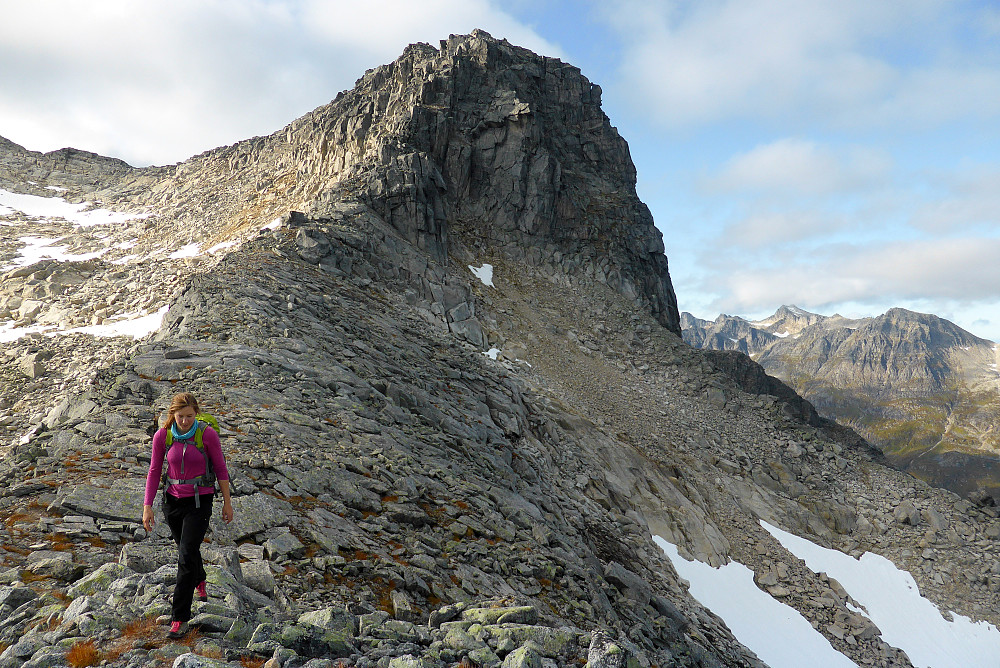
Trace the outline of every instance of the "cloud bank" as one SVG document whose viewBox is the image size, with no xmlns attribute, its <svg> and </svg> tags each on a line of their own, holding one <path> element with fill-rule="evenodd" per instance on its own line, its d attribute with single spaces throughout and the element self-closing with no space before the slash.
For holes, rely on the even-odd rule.
<svg viewBox="0 0 1000 668">
<path fill-rule="evenodd" d="M 484 0 L 433 0 L 421 3 L 388 0 L 360 3 L 336 0 L 93 0 L 35 0 L 27 2 L 2 1 L 3 19 L 0 23 L 0 77 L 0 133 L 29 149 L 47 151 L 70 146 L 122 158 L 135 165 L 161 164 L 183 160 L 199 152 L 261 134 L 270 134 L 350 87 L 365 70 L 394 60 L 408 43 L 427 40 L 433 44 L 450 33 L 465 34 L 478 27 L 543 53 L 559 55 L 557 48 L 503 10 Z"/>
<path fill-rule="evenodd" d="M 989 120 L 1000 111 L 1000 68 L 995 47 L 997 12 L 987 5 L 939 0 L 887 0 L 875 3 L 859 0 L 709 0 L 701 3 L 682 0 L 622 0 L 607 6 L 606 17 L 623 37 L 626 51 L 620 67 L 622 90 L 631 91 L 635 106 L 648 110 L 655 121 L 671 128 L 739 118 L 798 124 L 805 120 L 839 128 L 878 127 L 919 127 L 960 120 Z"/>
</svg>

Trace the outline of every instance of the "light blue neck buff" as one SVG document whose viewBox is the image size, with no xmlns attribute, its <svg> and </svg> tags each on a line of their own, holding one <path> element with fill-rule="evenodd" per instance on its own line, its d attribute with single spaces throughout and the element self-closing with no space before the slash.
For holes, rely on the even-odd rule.
<svg viewBox="0 0 1000 668">
<path fill-rule="evenodd" d="M 175 440 L 189 440 L 194 437 L 198 426 L 198 420 L 195 420 L 190 430 L 183 434 L 178 432 L 176 423 L 171 425 L 171 432 Z"/>
</svg>

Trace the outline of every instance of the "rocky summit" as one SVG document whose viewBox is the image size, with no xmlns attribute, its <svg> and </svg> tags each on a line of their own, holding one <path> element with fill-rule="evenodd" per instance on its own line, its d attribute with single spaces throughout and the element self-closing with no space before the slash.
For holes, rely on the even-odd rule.
<svg viewBox="0 0 1000 668">
<path fill-rule="evenodd" d="M 139 169 L 74 149 L 39 155 L 9 142 L 0 143 L 2 396 L 1 401 L 0 666 L 246 666 L 395 668 L 456 666 L 763 666 L 717 617 L 695 601 L 652 536 L 677 544 L 682 554 L 717 566 L 736 560 L 754 571 L 758 586 L 800 612 L 836 648 L 860 666 L 911 666 L 904 652 L 888 644 L 836 581 L 809 570 L 762 527 L 760 520 L 848 554 L 878 553 L 911 572 L 923 593 L 945 609 L 997 624 L 997 514 L 883 465 L 880 454 L 852 431 L 819 417 L 813 407 L 740 353 L 701 351 L 684 344 L 661 236 L 635 193 L 635 172 L 626 146 L 600 108 L 600 90 L 572 66 L 479 33 L 411 46 L 395 63 L 367 72 L 353 89 L 274 134 L 207 152 L 178 165 Z M 139 524 L 152 429 L 175 391 L 193 391 L 220 422 L 237 517 L 227 526 L 215 514 L 206 544 L 209 601 L 195 603 L 194 629 L 177 642 L 165 639 L 176 554 L 161 519 L 149 534 Z"/>
</svg>

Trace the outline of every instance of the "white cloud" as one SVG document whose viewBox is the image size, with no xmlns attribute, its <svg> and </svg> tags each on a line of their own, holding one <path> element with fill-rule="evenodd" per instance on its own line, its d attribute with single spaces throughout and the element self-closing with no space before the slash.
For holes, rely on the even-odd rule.
<svg viewBox="0 0 1000 668">
<path fill-rule="evenodd" d="M 961 171 L 934 175 L 929 177 L 947 192 L 938 199 L 922 206 L 913 216 L 913 226 L 931 233 L 945 233 L 970 228 L 1000 229 L 1000 165 L 978 165 Z"/>
<path fill-rule="evenodd" d="M 989 303 L 999 301 L 995 286 L 1000 282 L 1000 239 L 963 238 L 894 242 L 865 246 L 845 244 L 825 248 L 819 253 L 790 258 L 780 267 L 763 267 L 752 258 L 743 264 L 741 270 L 722 273 L 711 272 L 704 284 L 714 284 L 719 297 L 713 305 L 720 312 L 749 313 L 773 311 L 776 305 L 796 303 L 807 308 L 849 302 L 865 304 L 890 304 L 916 300 L 957 304 Z"/>
<path fill-rule="evenodd" d="M 622 0 L 605 6 L 605 15 L 624 43 L 619 92 L 650 118 L 669 127 L 704 125 L 720 120 L 761 119 L 797 124 L 816 119 L 836 127 L 911 126 L 971 118 L 989 119 L 1000 110 L 1000 68 L 989 40 L 967 40 L 969 31 L 976 30 L 983 11 L 970 3 L 893 0 L 874 3 L 863 0 L 713 0 L 699 3 L 685 0 Z"/>
<path fill-rule="evenodd" d="M 775 250 L 806 239 L 827 236 L 850 225 L 846 219 L 823 215 L 813 210 L 789 210 L 780 211 L 762 210 L 752 212 L 724 229 L 719 239 L 726 248 L 735 248 L 739 252 L 755 252 Z"/>
<path fill-rule="evenodd" d="M 382 0 L 367 3 L 345 2 L 331 2 L 327 0 L 304 0 L 300 6 L 304 27 L 322 41 L 347 46 L 369 52 L 377 51 L 391 59 L 395 58 L 402 45 L 419 41 L 428 42 L 435 46 L 451 34 L 465 34 L 477 27 L 485 29 L 496 37 L 504 37 L 513 43 L 549 56 L 559 56 L 559 49 L 539 36 L 535 31 L 521 24 L 506 12 L 484 0 L 428 0 L 418 3 L 407 0 Z"/>
<path fill-rule="evenodd" d="M 311 0 L 149 0 L 139 3 L 122 0 L 35 0 L 28 2 L 0 1 L 0 86 L 5 93 L 0 103 L 0 134 L 30 149 L 46 151 L 70 146 L 126 159 L 134 164 L 163 163 L 186 159 L 195 153 L 260 134 L 269 134 L 347 89 L 369 68 L 393 61 L 411 41 L 430 41 L 433 45 L 450 33 L 465 34 L 478 27 L 553 56 L 559 49 L 486 0 L 439 0 L 418 4 L 392 0 L 365 3 Z"/>
<path fill-rule="evenodd" d="M 993 67 L 963 65 L 959 66 L 933 66 L 907 73 L 894 90 L 882 100 L 880 106 L 871 110 L 871 121 L 886 125 L 904 123 L 911 126 L 926 127 L 964 119 L 987 120 L 993 119 L 1000 111 L 1000 65 Z"/>
<path fill-rule="evenodd" d="M 881 150 L 858 146 L 841 149 L 820 145 L 813 141 L 795 138 L 785 138 L 766 145 L 761 145 L 746 153 L 733 157 L 722 169 L 719 175 L 709 181 L 709 185 L 724 190 L 743 190 L 774 191 L 780 194 L 809 195 L 829 194 L 878 184 L 886 178 L 892 166 L 892 159 Z"/>
<path fill-rule="evenodd" d="M 718 241 L 722 249 L 743 249 L 755 252 L 784 249 L 790 245 L 806 240 L 828 240 L 844 232 L 856 230 L 873 219 L 884 225 L 883 211 L 887 202 L 898 208 L 900 202 L 892 200 L 893 159 L 885 152 L 865 146 L 834 146 L 797 138 L 786 138 L 759 146 L 730 158 L 715 174 L 701 179 L 701 190 L 717 204 L 732 202 L 730 221 L 724 225 Z"/>
</svg>

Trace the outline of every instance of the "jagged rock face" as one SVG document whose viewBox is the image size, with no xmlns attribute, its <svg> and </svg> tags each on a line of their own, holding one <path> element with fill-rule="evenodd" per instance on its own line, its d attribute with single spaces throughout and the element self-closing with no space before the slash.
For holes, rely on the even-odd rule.
<svg viewBox="0 0 1000 668">
<path fill-rule="evenodd" d="M 682 335 L 685 342 L 697 348 L 713 350 L 736 350 L 749 356 L 757 354 L 779 338 L 758 328 L 742 318 L 725 315 L 721 315 L 713 322 L 697 319 L 684 312 L 681 319 Z"/>
<path fill-rule="evenodd" d="M 587 274 L 648 305 L 659 322 L 680 333 L 676 301 L 668 275 L 662 239 L 648 211 L 635 194 L 636 173 L 626 145 L 600 108 L 601 91 L 572 66 L 476 33 L 469 37 L 452 37 L 437 50 L 428 45 L 412 45 L 397 62 L 368 73 L 352 91 L 287 127 L 290 158 L 315 199 L 353 191 L 408 239 L 440 260 L 448 256 L 450 233 L 480 253 L 503 253 L 520 262 L 564 264 L 570 272 Z"/>
<path fill-rule="evenodd" d="M 130 173 L 134 169 L 122 160 L 100 156 L 96 154 L 71 148 L 66 148 L 44 154 L 27 150 L 15 143 L 0 137 L 0 188 L 12 188 L 19 192 L 45 193 L 43 184 L 50 183 L 64 184 L 63 188 L 70 187 L 83 189 L 92 192 L 107 184 L 112 183 L 119 177 Z"/>
<path fill-rule="evenodd" d="M 773 375 L 784 380 L 812 402 L 821 414 L 852 426 L 884 451 L 891 461 L 920 476 L 966 495 L 980 488 L 1000 491 L 1000 478 L 993 460 L 1000 447 L 993 428 L 1000 411 L 997 399 L 996 352 L 993 343 L 972 334 L 937 316 L 893 308 L 880 317 L 852 321 L 836 316 L 829 318 L 783 306 L 773 317 L 754 323 L 726 315 L 713 323 L 691 321 L 683 336 L 690 344 L 705 348 L 722 348 L 718 341 L 724 337 L 729 349 L 744 350 Z M 779 328 L 793 334 L 755 348 L 765 335 Z M 790 322 L 805 325 L 797 329 Z"/>
<path fill-rule="evenodd" d="M 955 376 L 962 373 L 961 362 L 955 351 L 970 349 L 992 349 L 992 342 L 976 337 L 947 321 L 932 315 L 916 313 L 902 309 L 892 309 L 883 315 L 873 319 L 855 330 L 836 347 L 836 353 L 829 356 L 816 376 L 817 380 L 845 387 L 856 387 L 877 399 L 914 386 L 927 393 L 937 392 L 945 388 Z"/>
<path fill-rule="evenodd" d="M 769 331 L 780 337 L 796 334 L 806 327 L 828 319 L 824 316 L 808 312 L 793 306 L 783 305 L 769 318 L 753 323 L 755 327 Z"/>
</svg>

